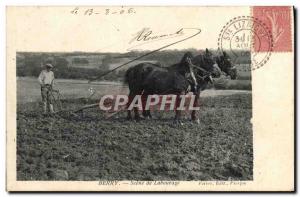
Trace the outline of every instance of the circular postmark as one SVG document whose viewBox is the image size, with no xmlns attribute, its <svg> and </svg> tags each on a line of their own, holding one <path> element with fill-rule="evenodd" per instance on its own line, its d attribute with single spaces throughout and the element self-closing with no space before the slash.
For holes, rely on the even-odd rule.
<svg viewBox="0 0 300 197">
<path fill-rule="evenodd" d="M 259 68 L 266 64 L 270 57 L 273 47 L 273 41 L 271 32 L 263 22 L 256 18 L 249 16 L 239 16 L 232 19 L 224 25 L 219 35 L 218 42 L 218 46 L 219 50 L 228 54 L 235 65 L 241 65 L 237 68 L 240 70 L 246 70 L 246 71 L 258 69 Z"/>
</svg>

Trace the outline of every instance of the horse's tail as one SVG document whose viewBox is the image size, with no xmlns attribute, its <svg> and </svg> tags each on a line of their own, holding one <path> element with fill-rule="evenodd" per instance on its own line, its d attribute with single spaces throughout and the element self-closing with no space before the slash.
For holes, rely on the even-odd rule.
<svg viewBox="0 0 300 197">
<path fill-rule="evenodd" d="M 134 70 L 134 67 L 130 67 L 126 72 L 124 78 L 124 82 L 125 84 L 129 84 L 129 83 L 132 78 Z"/>
</svg>

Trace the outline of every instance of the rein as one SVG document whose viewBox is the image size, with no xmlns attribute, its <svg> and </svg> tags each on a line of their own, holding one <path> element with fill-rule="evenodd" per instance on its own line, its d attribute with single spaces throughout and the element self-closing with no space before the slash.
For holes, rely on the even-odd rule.
<svg viewBox="0 0 300 197">
<path fill-rule="evenodd" d="M 193 64 L 190 64 L 190 66 L 203 72 L 207 74 L 211 74 L 212 73 L 204 69 Z"/>
</svg>

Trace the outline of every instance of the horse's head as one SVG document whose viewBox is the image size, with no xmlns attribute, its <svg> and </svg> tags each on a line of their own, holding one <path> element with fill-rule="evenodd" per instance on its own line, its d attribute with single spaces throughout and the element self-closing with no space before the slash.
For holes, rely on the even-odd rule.
<svg viewBox="0 0 300 197">
<path fill-rule="evenodd" d="M 233 64 L 230 58 L 227 54 L 226 52 L 223 52 L 221 56 L 217 56 L 216 59 L 216 61 L 220 69 L 225 73 L 230 76 L 231 79 L 236 79 L 237 77 L 237 70 Z"/>
<path fill-rule="evenodd" d="M 200 76 L 206 76 L 210 75 L 212 77 L 217 78 L 221 76 L 221 69 L 219 68 L 217 63 L 213 57 L 211 52 L 207 49 L 206 50 L 204 54 L 197 55 L 199 56 L 194 57 L 192 63 L 198 67 L 199 68 L 197 72 Z"/>
<path fill-rule="evenodd" d="M 188 52 L 185 53 L 180 62 L 180 65 L 186 65 L 190 63 L 190 62 L 193 58 L 193 54 L 192 53 L 188 51 Z"/>
</svg>

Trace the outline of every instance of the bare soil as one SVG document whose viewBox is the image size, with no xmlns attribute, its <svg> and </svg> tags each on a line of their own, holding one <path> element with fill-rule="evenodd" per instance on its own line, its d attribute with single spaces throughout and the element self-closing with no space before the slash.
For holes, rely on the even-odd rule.
<svg viewBox="0 0 300 197">
<path fill-rule="evenodd" d="M 125 120 L 126 112 L 121 112 L 107 120 L 103 118 L 103 113 L 98 109 L 85 110 L 82 114 L 74 115 L 66 112 L 51 116 L 42 116 L 41 111 L 41 106 L 40 102 L 19 103 L 17 107 L 17 180 L 24 180 L 152 180 L 253 180 L 253 137 L 251 120 L 252 114 L 252 103 L 251 94 L 236 94 L 232 95 L 205 96 L 201 100 L 201 108 L 199 112 L 200 124 L 196 124 L 187 119 L 183 120 L 183 125 L 173 124 L 174 112 L 164 112 L 151 120 L 143 120 L 139 122 Z M 75 109 L 81 107 L 84 103 L 79 99 L 69 99 L 64 101 L 64 107 L 68 109 Z"/>
</svg>

